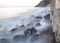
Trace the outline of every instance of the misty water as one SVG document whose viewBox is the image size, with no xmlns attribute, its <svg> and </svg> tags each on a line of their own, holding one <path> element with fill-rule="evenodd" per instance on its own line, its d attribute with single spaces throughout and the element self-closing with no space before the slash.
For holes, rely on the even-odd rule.
<svg viewBox="0 0 60 43">
<path fill-rule="evenodd" d="M 50 16 L 51 12 L 49 8 L 45 7 L 46 8 L 37 8 L 33 10 L 23 13 L 22 14 L 15 17 L 14 17 L 7 19 L 3 19 L 5 20 L 0 19 L 0 43 L 51 43 L 52 37 L 50 33 L 48 31 L 48 35 L 45 35 L 47 34 L 42 32 L 47 31 L 51 29 L 51 23 Z"/>
</svg>

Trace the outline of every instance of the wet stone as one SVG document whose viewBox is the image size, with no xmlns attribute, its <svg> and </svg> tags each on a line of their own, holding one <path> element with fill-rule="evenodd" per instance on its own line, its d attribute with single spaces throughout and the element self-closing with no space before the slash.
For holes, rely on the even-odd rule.
<svg viewBox="0 0 60 43">
<path fill-rule="evenodd" d="M 36 23 L 35 26 L 41 26 L 41 24 L 40 23 Z"/>
<path fill-rule="evenodd" d="M 30 36 L 36 34 L 37 30 L 34 28 L 30 28 L 26 30 L 25 30 L 24 34 L 27 36 Z"/>
<path fill-rule="evenodd" d="M 17 29 L 15 28 L 10 31 L 12 32 L 16 30 Z"/>
<path fill-rule="evenodd" d="M 35 16 L 35 13 L 31 13 L 34 14 L 34 15 L 31 15 L 30 17 L 26 16 L 26 18 L 25 18 L 25 15 L 24 16 L 22 16 L 22 18 L 20 16 L 18 17 L 17 21 L 20 21 L 20 19 L 23 19 L 23 20 L 21 20 L 22 25 L 19 25 L 19 22 L 18 22 L 18 24 L 15 25 L 18 25 L 14 28 L 11 29 L 9 32 L 7 32 L 5 31 L 7 33 L 6 38 L 2 38 L 2 39 L 0 39 L 0 43 L 51 43 L 51 36 L 50 35 L 51 32 L 49 32 L 50 30 L 45 31 L 42 27 L 43 31 L 41 30 L 39 31 L 39 29 L 38 28 L 40 28 L 40 26 L 44 27 L 45 26 L 45 22 L 46 24 L 49 24 L 50 14 L 48 14 L 44 16 L 45 13 L 44 12 L 46 11 L 44 10 L 43 13 L 41 13 L 41 15 L 38 15 L 40 13 L 39 10 L 36 10 L 36 11 L 39 11 L 36 13 L 37 15 Z M 44 21 L 40 23 L 41 20 L 43 20 L 43 17 L 42 16 L 44 16 L 44 18 L 46 21 Z M 15 22 L 13 23 L 13 20 L 11 24 L 12 25 L 17 22 Z M 5 37 L 5 33 L 4 33 L 4 30 L 3 33 L 4 33 L 4 35 L 3 36 Z M 7 22 L 7 25 L 9 22 Z M 44 25 L 41 25 L 41 23 Z M 3 27 L 0 25 L 0 27 Z M 6 39 L 6 38 L 9 38 L 9 39 Z M 35 12 L 35 10 L 34 11 Z M 27 14 L 28 15 L 28 13 Z M 15 19 L 14 19 L 16 21 Z M 41 31 L 41 33 L 40 32 Z M 10 33 L 11 32 L 11 34 Z M 2 35 L 0 34 L 0 35 Z M 9 36 L 7 37 L 7 36 Z M 10 40 L 10 39 L 12 39 Z M 48 12 L 47 12 L 48 13 Z M 44 14 L 43 13 L 44 13 Z M 44 22 L 44 23 L 43 23 Z M 14 26 L 13 27 L 14 27 Z M 11 28 L 11 27 L 10 27 Z M 9 28 L 8 28 L 9 29 Z M 48 28 L 49 29 L 49 28 Z M 38 30 L 37 30 L 38 29 Z M 43 31 L 44 31 L 44 32 Z M 9 34 L 8 33 L 9 33 Z M 20 34 L 21 33 L 21 34 Z M 38 33 L 38 34 L 37 33 Z"/>
<path fill-rule="evenodd" d="M 13 33 L 12 34 L 16 32 L 17 30 L 17 28 L 14 28 L 9 31 L 9 32 Z"/>
<path fill-rule="evenodd" d="M 35 19 L 42 19 L 42 17 L 40 16 L 36 16 Z"/>
<path fill-rule="evenodd" d="M 26 27 L 23 25 L 19 26 L 22 27 Z"/>
<path fill-rule="evenodd" d="M 13 41 L 17 41 L 26 40 L 26 37 L 23 35 L 17 35 L 13 37 Z"/>
<path fill-rule="evenodd" d="M 10 40 L 5 38 L 1 38 L 3 39 L 0 39 L 0 43 L 10 43 Z"/>
<path fill-rule="evenodd" d="M 43 17 L 46 19 L 50 19 L 50 14 L 48 14 Z"/>
<path fill-rule="evenodd" d="M 39 34 L 36 34 L 32 36 L 31 41 L 35 41 L 35 40 L 39 39 Z"/>
</svg>

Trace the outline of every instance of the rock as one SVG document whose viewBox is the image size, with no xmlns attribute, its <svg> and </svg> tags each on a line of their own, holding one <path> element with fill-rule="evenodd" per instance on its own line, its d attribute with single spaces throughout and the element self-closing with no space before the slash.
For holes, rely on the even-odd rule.
<svg viewBox="0 0 60 43">
<path fill-rule="evenodd" d="M 19 26 L 22 27 L 26 27 L 23 25 Z"/>
<path fill-rule="evenodd" d="M 50 30 L 46 30 L 49 29 L 48 27 L 50 26 L 50 23 L 48 22 L 50 18 L 50 14 L 47 13 L 47 12 L 49 12 L 48 10 L 45 11 L 45 10 L 42 9 L 43 11 L 40 10 L 39 8 L 38 10 L 33 10 L 31 13 L 28 14 L 28 13 L 26 13 L 27 15 L 25 16 L 25 13 L 24 13 L 24 16 L 22 16 L 21 17 L 20 16 L 17 18 L 11 21 L 8 20 L 7 21 L 10 21 L 5 23 L 5 25 L 4 25 L 4 23 L 2 23 L 4 26 L 3 28 L 6 28 L 7 26 L 8 30 L 11 30 L 7 32 L 5 30 L 3 31 L 4 34 L 3 35 L 0 34 L 2 36 L 4 36 L 5 37 L 6 36 L 6 38 L 9 38 L 9 39 L 5 39 L 4 37 L 3 39 L 0 39 L 0 43 L 10 43 L 10 41 L 11 41 L 11 43 L 26 43 L 27 40 L 27 43 L 48 43 L 49 41 L 48 40 L 50 40 L 49 38 L 50 38 L 51 36 L 48 37 L 48 34 L 50 34 L 50 32 L 49 32 Z M 4 31 L 5 31 L 6 33 L 8 33 L 8 34 L 5 34 Z M 9 25 L 10 24 L 10 22 L 12 22 L 11 25 Z M 14 27 L 14 28 L 10 29 L 11 27 Z M 28 16 L 30 14 L 30 16 Z M 8 27 L 8 25 L 10 26 Z M 47 37 L 45 37 L 46 35 Z M 20 25 L 21 22 L 21 25 Z M 11 40 L 8 40 L 11 39 Z M 35 13 L 35 12 L 37 12 Z M 44 15 L 46 15 L 44 16 Z M 43 18 L 43 17 L 45 17 Z M 6 25 L 6 27 L 5 26 Z M 44 34 L 42 35 L 42 34 Z M 7 37 L 7 36 L 9 36 Z M 34 12 L 33 12 L 34 11 Z M 46 13 L 45 12 L 46 12 Z M 47 14 L 46 14 L 47 13 Z M 5 22 L 5 21 L 4 22 Z M 9 23 L 9 24 L 8 23 Z M 7 24 L 7 25 L 6 24 Z M 12 25 L 12 26 L 11 26 Z M 17 26 L 16 25 L 17 25 Z M 0 26 L 1 27 L 1 26 Z M 16 26 L 16 27 L 15 26 Z M 7 30 L 7 29 L 6 29 Z"/>
<path fill-rule="evenodd" d="M 13 41 L 17 41 L 26 40 L 26 39 L 25 35 L 16 35 L 13 37 Z"/>
<path fill-rule="evenodd" d="M 48 14 L 43 17 L 46 19 L 50 19 L 50 14 Z"/>
<path fill-rule="evenodd" d="M 24 34 L 27 36 L 33 35 L 36 34 L 37 30 L 34 28 L 30 28 L 26 30 L 25 30 Z"/>
<path fill-rule="evenodd" d="M 16 30 L 17 29 L 15 28 L 10 31 L 12 32 Z"/>
<path fill-rule="evenodd" d="M 24 35 L 17 35 L 15 36 L 14 36 L 12 41 L 14 41 L 11 43 L 25 43 L 26 41 L 26 36 Z"/>
<path fill-rule="evenodd" d="M 45 7 L 52 2 L 50 1 L 52 0 L 44 0 L 42 1 L 37 5 L 34 7 Z"/>
<path fill-rule="evenodd" d="M 1 38 L 3 39 L 0 39 L 0 43 L 10 43 L 10 40 L 5 38 Z"/>
<path fill-rule="evenodd" d="M 36 34 L 32 36 L 31 41 L 35 41 L 35 40 L 39 39 L 39 34 Z"/>
<path fill-rule="evenodd" d="M 14 28 L 9 31 L 9 32 L 13 33 L 17 31 L 17 28 Z"/>
<path fill-rule="evenodd" d="M 38 22 L 34 25 L 36 26 L 40 26 L 42 25 Z"/>
<path fill-rule="evenodd" d="M 36 16 L 35 19 L 42 19 L 42 17 L 40 16 Z"/>
</svg>

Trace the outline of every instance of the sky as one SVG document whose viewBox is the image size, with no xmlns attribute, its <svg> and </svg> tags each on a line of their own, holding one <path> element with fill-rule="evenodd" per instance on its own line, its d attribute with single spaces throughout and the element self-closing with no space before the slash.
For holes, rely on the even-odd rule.
<svg viewBox="0 0 60 43">
<path fill-rule="evenodd" d="M 41 0 L 0 0 L 0 19 L 3 19 L 13 17 L 18 15 L 18 13 L 23 13 L 28 11 L 32 9 L 34 5 L 35 6 L 39 3 L 40 3 Z"/>
<path fill-rule="evenodd" d="M 0 8 L 0 19 L 8 18 L 13 17 L 20 15 L 22 14 L 20 13 L 24 13 L 29 11 L 35 9 L 35 7 L 10 7 L 6 8 Z"/>
<path fill-rule="evenodd" d="M 0 0 L 0 6 L 34 6 L 38 4 L 38 2 L 39 4 L 41 0 Z"/>
</svg>

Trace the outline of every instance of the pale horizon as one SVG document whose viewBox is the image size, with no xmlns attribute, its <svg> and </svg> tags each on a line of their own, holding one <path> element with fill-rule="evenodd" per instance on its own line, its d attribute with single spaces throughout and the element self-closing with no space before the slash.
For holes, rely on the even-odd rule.
<svg viewBox="0 0 60 43">
<path fill-rule="evenodd" d="M 30 10 L 39 3 L 40 3 L 41 0 L 0 0 L 0 19 L 3 19 L 13 17 L 18 15 L 18 13 L 22 13 Z M 21 6 L 24 6 L 30 6 L 26 8 L 26 7 L 25 8 Z"/>
</svg>

